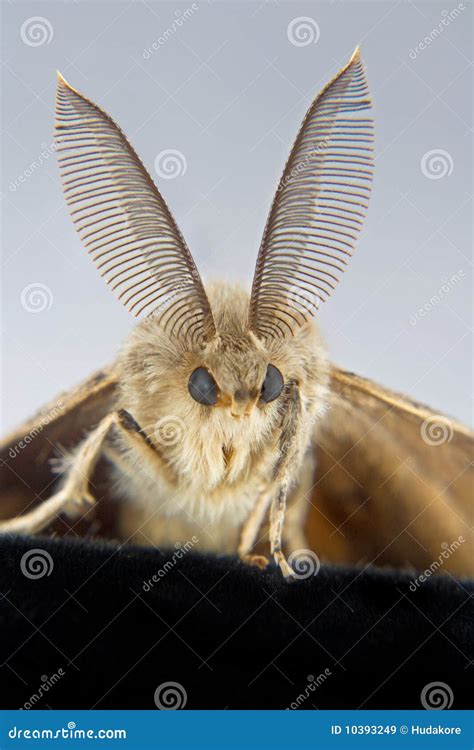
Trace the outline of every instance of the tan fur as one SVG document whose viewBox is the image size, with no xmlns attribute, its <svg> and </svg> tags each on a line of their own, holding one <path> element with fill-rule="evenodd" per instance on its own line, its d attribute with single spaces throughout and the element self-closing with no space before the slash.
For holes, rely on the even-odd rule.
<svg viewBox="0 0 474 750">
<path fill-rule="evenodd" d="M 59 511 L 79 518 L 96 500 L 89 490 L 89 482 L 101 454 L 105 453 L 114 465 L 113 484 L 116 496 L 125 500 L 118 519 L 121 536 L 139 543 L 168 546 L 193 539 L 198 549 L 219 552 L 238 552 L 244 561 L 263 566 L 265 559 L 250 554 L 269 504 L 273 500 L 270 537 L 272 553 L 286 578 L 292 574 L 281 549 L 287 491 L 297 484 L 303 462 L 312 462 L 309 451 L 318 420 L 324 416 L 329 397 L 330 366 L 317 329 L 311 322 L 300 328 L 294 337 L 263 344 L 247 327 L 249 297 L 241 288 L 216 283 L 207 290 L 217 333 L 205 346 L 173 339 L 156 318 L 138 324 L 118 358 L 115 408 L 69 457 L 63 488 L 35 510 L 0 526 L 0 531 L 38 531 L 50 524 Z M 198 367 L 205 367 L 213 376 L 220 390 L 220 404 L 206 407 L 194 401 L 187 389 L 190 374 Z M 277 366 L 290 388 L 270 403 L 263 403 L 259 397 L 269 363 Z M 293 529 L 302 540 L 302 515 L 296 523 L 290 523 L 287 534 Z M 297 399 L 292 396 L 291 388 L 297 388 Z M 106 448 L 112 436 L 112 452 Z"/>
<path fill-rule="evenodd" d="M 318 417 L 318 409 L 328 400 L 329 362 L 315 325 L 309 324 L 290 341 L 276 342 L 266 348 L 247 328 L 248 296 L 243 290 L 220 283 L 209 287 L 208 292 L 218 335 L 205 349 L 197 347 L 192 351 L 172 341 L 155 320 L 144 321 L 134 330 L 119 359 L 118 367 L 120 386 L 119 404 L 134 416 L 170 468 L 171 476 L 163 476 L 147 463 L 137 464 L 118 484 L 120 492 L 142 510 L 142 524 L 137 539 L 160 544 L 170 543 L 169 526 L 180 539 L 198 535 L 200 548 L 232 552 L 237 550 L 240 529 L 261 495 L 271 487 L 273 469 L 278 455 L 278 440 L 282 415 L 282 399 L 267 404 L 256 402 L 248 417 L 237 419 L 231 415 L 235 393 L 240 389 L 260 392 L 267 366 L 270 362 L 280 369 L 286 381 L 295 379 L 299 383 L 304 415 L 301 431 L 298 437 L 300 462 L 292 466 L 292 480 L 296 479 Z M 221 391 L 230 401 L 229 406 L 203 407 L 190 397 L 187 386 L 190 375 L 197 366 L 206 366 L 214 377 Z M 170 437 L 170 444 L 160 436 L 160 420 L 176 426 L 176 438 Z M 134 511 L 132 525 L 122 530 L 128 536 L 138 518 Z M 151 510 L 155 511 L 151 521 L 146 520 Z"/>
</svg>

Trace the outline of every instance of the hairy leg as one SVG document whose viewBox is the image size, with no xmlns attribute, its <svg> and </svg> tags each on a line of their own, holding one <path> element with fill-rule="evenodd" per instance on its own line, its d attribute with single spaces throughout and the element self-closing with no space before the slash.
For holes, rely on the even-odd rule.
<svg viewBox="0 0 474 750">
<path fill-rule="evenodd" d="M 96 502 L 88 489 L 95 466 L 104 448 L 104 443 L 109 435 L 111 428 L 115 427 L 131 447 L 140 454 L 146 453 L 148 460 L 153 453 L 155 460 L 161 461 L 159 455 L 130 414 L 124 410 L 119 410 L 106 416 L 81 444 L 67 473 L 62 488 L 50 498 L 31 511 L 19 517 L 0 523 L 0 533 L 35 533 L 44 529 L 54 521 L 62 512 L 72 518 L 80 518 Z"/>
<path fill-rule="evenodd" d="M 282 533 L 285 517 L 287 488 L 285 484 L 281 484 L 272 502 L 270 521 L 270 540 L 271 552 L 285 579 L 291 579 L 294 574 L 292 569 L 286 559 L 281 547 Z"/>
<path fill-rule="evenodd" d="M 277 488 L 273 498 L 270 516 L 270 538 L 271 552 L 285 579 L 291 580 L 294 574 L 282 550 L 282 537 L 285 517 L 288 487 L 294 477 L 294 466 L 300 465 L 303 453 L 306 447 L 303 425 L 302 407 L 298 384 L 294 381 L 289 383 L 279 444 L 279 454 L 275 466 L 273 479 Z"/>
<path fill-rule="evenodd" d="M 257 503 L 248 517 L 242 529 L 238 551 L 239 556 L 243 562 L 263 568 L 266 567 L 269 561 L 265 556 L 261 555 L 251 554 L 251 550 L 254 545 L 259 530 L 273 495 L 268 492 L 263 492 Z"/>
<path fill-rule="evenodd" d="M 283 529 L 283 542 L 285 550 L 289 554 L 296 551 L 308 548 L 308 543 L 305 532 L 305 525 L 311 501 L 311 496 L 315 479 L 316 465 L 315 459 L 311 454 L 307 454 L 298 473 L 296 483 L 289 494 L 285 522 Z"/>
</svg>

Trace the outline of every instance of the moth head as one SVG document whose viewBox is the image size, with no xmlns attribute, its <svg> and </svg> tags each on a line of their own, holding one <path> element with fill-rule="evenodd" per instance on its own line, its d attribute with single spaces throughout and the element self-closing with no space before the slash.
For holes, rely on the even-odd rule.
<svg viewBox="0 0 474 750">
<path fill-rule="evenodd" d="M 268 353 L 257 338 L 248 330 L 220 332 L 204 351 L 197 367 L 192 369 L 188 382 L 188 393 L 194 401 L 207 409 L 212 408 L 222 409 L 231 417 L 238 420 L 245 419 L 251 416 L 255 409 L 262 410 L 282 396 L 284 388 L 284 376 L 277 364 L 271 363 Z M 229 305 L 232 309 L 232 290 L 228 296 Z"/>
<path fill-rule="evenodd" d="M 153 322 L 144 325 L 145 333 L 137 344 L 137 353 L 142 351 L 142 339 L 147 341 L 141 367 L 146 369 L 153 358 L 153 341 L 162 361 L 175 372 L 183 396 L 206 413 L 223 407 L 237 419 L 274 406 L 284 394 L 285 384 L 298 370 L 298 359 L 307 354 L 314 340 L 304 334 L 321 303 L 332 293 L 349 261 L 364 219 L 371 187 L 373 126 L 370 115 L 371 103 L 358 47 L 348 62 L 316 97 L 303 120 L 273 200 L 257 259 L 250 298 L 219 297 L 213 308 L 186 243 L 165 201 L 122 131 L 104 111 L 73 89 L 59 75 L 56 114 L 56 144 L 66 198 L 80 236 L 101 273 L 128 310 Z"/>
</svg>

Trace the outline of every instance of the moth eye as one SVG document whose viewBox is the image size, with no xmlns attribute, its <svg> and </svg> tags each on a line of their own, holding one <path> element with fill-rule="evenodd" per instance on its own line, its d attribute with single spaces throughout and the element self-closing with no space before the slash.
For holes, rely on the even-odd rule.
<svg viewBox="0 0 474 750">
<path fill-rule="evenodd" d="M 261 390 L 261 401 L 268 403 L 276 399 L 281 393 L 284 383 L 283 377 L 280 371 L 275 366 L 268 364 L 266 375 Z"/>
<path fill-rule="evenodd" d="M 218 393 L 217 385 L 214 379 L 207 369 L 200 367 L 194 370 L 189 379 L 188 388 L 190 394 L 194 400 L 203 405 L 214 405 L 217 403 Z"/>
</svg>

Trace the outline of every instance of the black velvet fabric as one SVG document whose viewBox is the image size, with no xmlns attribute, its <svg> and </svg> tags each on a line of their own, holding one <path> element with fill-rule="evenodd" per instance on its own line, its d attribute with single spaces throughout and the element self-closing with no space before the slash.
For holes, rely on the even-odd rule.
<svg viewBox="0 0 474 750">
<path fill-rule="evenodd" d="M 0 544 L 0 599 L 2 708 L 19 708 L 29 701 L 46 677 L 63 673 L 35 704 L 35 708 L 155 709 L 154 690 L 168 680 L 182 685 L 187 695 L 186 709 L 282 709 L 298 705 L 299 709 L 331 708 L 421 708 L 420 693 L 429 682 L 445 682 L 454 694 L 453 709 L 469 706 L 469 685 L 472 681 L 472 583 L 445 576 L 430 578 L 413 593 L 408 575 L 399 572 L 323 566 L 317 575 L 287 585 L 274 567 L 263 571 L 245 568 L 235 558 L 203 556 L 188 552 L 178 559 L 176 553 L 78 540 L 19 537 L 2 537 Z M 28 560 L 24 555 L 37 548 L 50 556 L 44 576 L 30 579 L 22 571 Z M 155 575 L 158 581 L 150 587 L 145 584 Z"/>
</svg>

